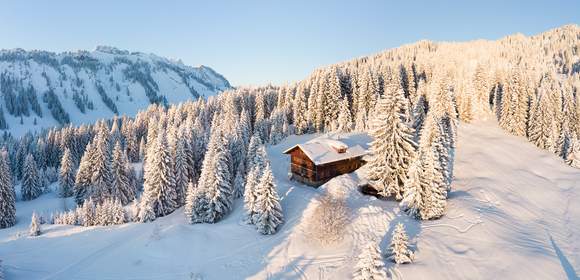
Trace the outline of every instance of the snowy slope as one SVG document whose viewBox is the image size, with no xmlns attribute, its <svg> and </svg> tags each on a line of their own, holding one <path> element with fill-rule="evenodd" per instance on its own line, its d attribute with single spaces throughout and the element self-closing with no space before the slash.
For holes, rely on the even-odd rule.
<svg viewBox="0 0 580 280">
<path fill-rule="evenodd" d="M 287 222 L 275 236 L 261 236 L 253 227 L 242 224 L 242 205 L 238 201 L 234 212 L 217 224 L 187 225 L 182 210 L 151 223 L 89 228 L 65 226 L 44 226 L 45 234 L 35 238 L 26 237 L 26 233 L 32 209 L 42 212 L 63 207 L 63 202 L 50 193 L 34 201 L 17 203 L 18 225 L 0 231 L 0 258 L 4 260 L 8 279 L 306 279 L 349 279 L 360 248 L 371 238 L 379 239 L 384 251 L 390 238 L 390 228 L 398 222 L 405 223 L 417 255 L 416 263 L 395 268 L 388 264 L 395 274 L 405 279 L 577 279 L 577 271 L 580 267 L 580 208 L 577 203 L 580 192 L 580 172 L 563 164 L 553 155 L 538 149 L 524 139 L 508 135 L 491 122 L 460 125 L 454 184 L 447 215 L 439 220 L 420 223 L 400 213 L 396 202 L 379 200 L 358 193 L 355 186 L 364 179 L 364 168 L 354 173 L 337 177 L 317 190 L 287 180 L 288 159 L 282 152 L 293 145 L 312 139 L 316 135 L 292 136 L 268 150 Z M 339 244 L 321 247 L 305 237 L 304 226 L 316 204 L 318 196 L 325 190 L 345 198 L 351 210 L 351 219 L 345 239 Z M 340 140 L 348 144 L 367 143 L 370 139 L 365 135 L 354 134 Z"/>
<path fill-rule="evenodd" d="M 115 113 L 133 115 L 153 102 L 175 103 L 215 94 L 230 87 L 229 82 L 222 76 L 207 66 L 192 67 L 151 54 L 125 51 L 110 47 L 99 46 L 92 52 L 83 51 L 60 53 L 54 53 L 42 51 L 25 51 L 20 49 L 0 51 L 0 105 L 3 109 L 5 118 L 9 124 L 9 130 L 18 136 L 29 130 L 37 130 L 44 127 L 50 127 L 64 122 L 52 114 L 45 96 L 47 92 L 52 91 L 73 124 L 92 123 L 97 119 L 112 117 Z M 9 112 L 9 103 L 18 103 L 27 114 L 16 112 Z M 34 103 L 40 104 L 40 115 L 31 109 Z M 37 125 L 33 125 L 36 118 Z M 32 94 L 28 95 L 30 89 Z"/>
</svg>

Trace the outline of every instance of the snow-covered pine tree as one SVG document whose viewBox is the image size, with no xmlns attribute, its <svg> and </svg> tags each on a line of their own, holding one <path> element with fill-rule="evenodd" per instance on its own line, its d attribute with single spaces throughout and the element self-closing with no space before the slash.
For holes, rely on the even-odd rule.
<svg viewBox="0 0 580 280">
<path fill-rule="evenodd" d="M 239 127 L 241 140 L 244 146 L 244 150 L 247 150 L 252 133 L 251 128 L 250 118 L 247 110 L 244 108 L 241 113 L 237 127 Z"/>
<path fill-rule="evenodd" d="M 93 171 L 94 162 L 93 159 L 96 152 L 95 146 L 93 142 L 89 142 L 86 147 L 85 151 L 80 161 L 79 167 L 76 174 L 75 179 L 74 195 L 76 204 L 80 205 L 88 198 L 87 193 L 91 185 L 91 179 Z"/>
<path fill-rule="evenodd" d="M 338 124 L 337 130 L 341 132 L 350 132 L 352 129 L 353 123 L 350 109 L 349 102 L 347 98 L 343 98 L 340 102 L 338 118 L 337 122 Z"/>
<path fill-rule="evenodd" d="M 558 139 L 557 138 L 556 149 L 557 155 L 561 157 L 562 159 L 567 160 L 568 154 L 570 154 L 571 150 L 571 139 L 569 126 L 565 123 L 562 126 Z"/>
<path fill-rule="evenodd" d="M 4 270 L 2 262 L 2 260 L 0 260 L 0 280 L 5 280 L 4 274 Z"/>
<path fill-rule="evenodd" d="M 580 168 L 580 139 L 577 137 L 573 137 L 573 139 L 571 145 L 571 151 L 568 155 L 568 157 L 566 163 L 571 166 L 576 168 Z"/>
<path fill-rule="evenodd" d="M 257 187 L 265 169 L 265 168 L 269 163 L 266 152 L 265 147 L 262 145 L 257 148 L 251 161 L 253 167 L 248 174 L 245 184 L 244 195 L 244 203 L 245 215 L 244 220 L 249 224 L 253 224 L 256 211 Z"/>
<path fill-rule="evenodd" d="M 504 89 L 501 107 L 502 108 L 500 122 L 500 126 L 509 132 L 517 136 L 526 136 L 526 118 L 528 107 L 528 98 L 524 89 L 520 70 L 517 69 L 512 71 L 509 81 Z"/>
<path fill-rule="evenodd" d="M 12 183 L 12 178 L 8 160 L 8 153 L 3 149 L 0 153 L 0 229 L 9 227 L 13 226 L 16 222 L 15 195 Z"/>
<path fill-rule="evenodd" d="M 63 154 L 60 167 L 59 176 L 59 197 L 69 197 L 73 195 L 73 191 L 75 184 L 75 172 L 76 172 L 72 156 L 70 151 L 67 147 Z"/>
<path fill-rule="evenodd" d="M 195 211 L 194 212 L 194 207 L 196 207 L 195 192 L 196 186 L 191 180 L 188 184 L 187 190 L 186 191 L 186 195 L 184 207 L 184 213 L 189 223 L 190 222 L 191 223 Z"/>
<path fill-rule="evenodd" d="M 112 164 L 111 165 L 113 176 L 113 185 L 112 183 L 113 196 L 119 200 L 122 205 L 125 205 L 134 200 L 136 196 L 136 191 L 135 180 L 131 178 L 131 167 L 127 158 L 121 146 L 120 142 L 116 142 L 114 147 L 113 152 Z"/>
<path fill-rule="evenodd" d="M 244 160 L 241 161 L 236 169 L 236 172 L 233 184 L 233 188 L 234 196 L 235 199 L 243 197 L 245 188 L 246 176 L 245 171 L 246 173 L 245 162 L 245 157 L 244 155 Z"/>
<path fill-rule="evenodd" d="M 323 94 L 324 96 L 323 108 L 324 124 L 323 129 L 325 130 L 336 129 L 335 124 L 338 118 L 339 114 L 339 108 L 342 95 L 339 76 L 338 69 L 334 67 L 331 67 L 328 72 L 326 77 L 326 81 L 324 85 L 323 84 L 324 90 Z"/>
<path fill-rule="evenodd" d="M 283 214 L 270 166 L 268 164 L 265 168 L 262 176 L 255 190 L 256 195 L 254 221 L 258 232 L 265 234 L 274 234 L 278 229 L 284 220 Z"/>
<path fill-rule="evenodd" d="M 157 138 L 155 148 L 148 151 L 147 162 L 145 166 L 144 185 L 144 191 L 141 198 L 139 216 L 139 221 L 144 222 L 148 222 L 153 220 L 157 217 L 164 216 L 171 213 L 178 207 L 177 194 L 175 187 L 175 180 L 173 168 L 173 164 L 165 133 L 159 132 Z"/>
<path fill-rule="evenodd" d="M 306 91 L 305 86 L 301 83 L 298 87 L 295 96 L 293 106 L 294 108 L 293 113 L 293 117 L 295 128 L 295 132 L 298 136 L 308 131 L 307 109 L 306 96 Z"/>
<path fill-rule="evenodd" d="M 205 158 L 198 188 L 203 189 L 207 202 L 207 210 L 204 214 L 204 222 L 209 223 L 214 223 L 219 221 L 231 210 L 233 199 L 233 188 L 231 184 L 231 176 L 229 172 L 228 163 L 231 159 L 224 144 L 225 140 L 221 128 L 217 127 L 212 128 L 212 136 L 208 145 L 208 154 L 213 158 L 207 159 L 207 165 Z"/>
<path fill-rule="evenodd" d="M 187 188 L 188 183 L 190 179 L 188 175 L 188 166 L 186 145 L 186 138 L 182 136 L 175 140 L 174 162 L 174 166 L 175 186 L 177 198 L 178 205 L 180 206 L 184 205 Z"/>
<path fill-rule="evenodd" d="M 421 133 L 419 150 L 425 151 L 429 150 L 434 152 L 437 163 L 437 167 L 441 174 L 445 180 L 446 188 L 446 192 L 450 191 L 451 182 L 453 177 L 453 163 L 451 142 L 448 137 L 454 137 L 445 133 L 445 126 L 442 120 L 437 118 L 435 112 L 431 112 L 427 114 Z"/>
<path fill-rule="evenodd" d="M 76 208 L 78 213 L 79 220 L 79 224 L 86 227 L 87 226 L 93 226 L 97 224 L 96 221 L 96 206 L 93 200 L 89 198 L 83 202 L 81 206 Z"/>
<path fill-rule="evenodd" d="M 426 186 L 424 178 L 423 164 L 422 161 L 423 156 L 420 151 L 419 154 L 412 162 L 410 166 L 408 171 L 407 178 L 404 184 L 404 189 L 405 189 L 403 198 L 400 204 L 402 209 L 409 215 L 416 218 L 421 218 L 421 209 L 423 209 L 424 199 L 425 193 L 424 189 Z"/>
<path fill-rule="evenodd" d="M 390 260 L 398 264 L 408 263 L 412 262 L 414 258 L 414 254 L 408 247 L 408 237 L 406 233 L 404 225 L 402 223 L 398 223 L 395 227 L 392 236 L 389 248 L 390 252 Z"/>
<path fill-rule="evenodd" d="M 447 185 L 441 171 L 441 167 L 433 147 L 431 149 L 427 148 L 423 151 L 423 161 L 424 189 L 423 204 L 421 210 L 421 219 L 425 220 L 438 218 L 444 215 L 446 208 Z"/>
<path fill-rule="evenodd" d="M 112 186 L 113 188 L 113 179 L 114 179 L 111 166 L 111 147 L 109 143 L 109 137 L 107 129 L 100 129 L 96 139 L 95 152 L 92 159 L 92 170 L 90 187 L 87 191 L 87 196 L 93 199 L 97 203 L 99 203 L 105 199 L 112 197 L 113 193 Z"/>
<path fill-rule="evenodd" d="M 272 113 L 270 121 L 271 124 L 270 139 L 269 143 L 272 145 L 276 145 L 277 144 L 285 137 L 283 129 L 284 122 L 286 117 L 284 111 L 277 109 Z"/>
<path fill-rule="evenodd" d="M 36 163 L 32 154 L 27 154 L 23 167 L 23 175 L 21 188 L 22 200 L 31 200 L 39 197 L 42 193 L 41 179 L 39 175 Z"/>
<path fill-rule="evenodd" d="M 405 180 L 409 165 L 415 154 L 415 144 L 413 140 L 412 132 L 408 125 L 403 120 L 404 116 L 402 113 L 406 107 L 402 90 L 391 91 L 389 88 L 389 92 L 385 93 L 384 98 L 380 99 L 375 110 L 376 114 L 373 124 L 373 128 L 372 135 L 374 139 L 371 146 L 371 152 L 372 156 L 368 163 L 369 169 L 369 177 L 375 182 L 375 186 L 380 194 L 384 196 L 393 196 L 398 200 L 402 199 L 403 191 L 403 184 Z"/>
<path fill-rule="evenodd" d="M 534 120 L 530 122 L 529 129 L 529 140 L 541 149 L 549 150 L 556 144 L 552 142 L 554 130 L 553 125 L 555 121 L 555 117 L 553 105 L 554 103 L 552 99 L 550 91 L 542 86 L 539 89 L 539 95 L 537 101 L 534 102 L 531 111 L 531 119 Z"/>
<path fill-rule="evenodd" d="M 253 168 L 254 164 L 254 160 L 256 156 L 256 152 L 259 147 L 263 144 L 259 135 L 254 134 L 251 138 L 248 148 L 246 159 L 246 173 L 249 173 Z"/>
<path fill-rule="evenodd" d="M 139 145 L 139 159 L 140 161 L 144 161 L 145 157 L 146 151 L 145 137 L 141 137 Z"/>
<path fill-rule="evenodd" d="M 244 218 L 245 222 L 249 224 L 255 224 L 253 219 L 255 215 L 256 193 L 255 189 L 259 182 L 260 177 L 261 173 L 260 167 L 254 166 L 247 175 L 245 184 L 244 193 L 244 209 L 245 213 Z"/>
<path fill-rule="evenodd" d="M 371 241 L 365 248 L 364 247 L 358 257 L 358 261 L 355 266 L 355 270 L 352 277 L 353 280 L 386 280 L 387 276 L 384 265 L 381 252 L 378 246 L 375 241 Z"/>
<path fill-rule="evenodd" d="M 412 112 L 412 128 L 414 132 L 414 137 L 413 138 L 415 142 L 418 142 L 420 133 L 426 116 L 428 111 L 428 103 L 426 97 L 423 93 L 424 84 L 420 82 L 418 92 L 422 93 L 419 97 Z"/>
<path fill-rule="evenodd" d="M 36 213 L 37 212 L 33 212 L 31 219 L 31 223 L 29 229 L 29 235 L 33 237 L 35 236 L 39 236 L 41 234 L 40 221 Z"/>
<path fill-rule="evenodd" d="M 0 130 L 7 130 L 9 128 L 5 118 L 4 113 L 2 106 L 0 106 Z"/>
</svg>

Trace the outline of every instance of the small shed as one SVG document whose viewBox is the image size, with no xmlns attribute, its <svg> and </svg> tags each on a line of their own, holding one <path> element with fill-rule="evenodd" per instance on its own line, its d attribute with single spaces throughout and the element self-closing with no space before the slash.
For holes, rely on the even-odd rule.
<svg viewBox="0 0 580 280">
<path fill-rule="evenodd" d="M 292 179 L 296 180 L 308 185 L 318 187 L 334 177 L 351 172 L 359 168 L 365 163 L 363 158 L 368 152 L 359 145 L 350 147 L 344 143 L 335 139 L 321 138 L 317 138 L 305 143 L 296 145 L 284 151 L 284 154 L 289 154 L 291 157 L 290 170 Z"/>
</svg>

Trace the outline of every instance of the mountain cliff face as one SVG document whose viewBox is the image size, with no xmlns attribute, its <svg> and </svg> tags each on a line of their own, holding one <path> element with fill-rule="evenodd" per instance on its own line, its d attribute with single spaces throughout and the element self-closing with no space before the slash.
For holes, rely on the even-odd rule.
<svg viewBox="0 0 580 280">
<path fill-rule="evenodd" d="M 153 103 L 170 104 L 212 95 L 231 87 L 229 83 L 223 76 L 206 66 L 193 67 L 151 54 L 125 51 L 110 47 L 99 46 L 93 52 L 84 51 L 57 53 L 43 51 L 7 50 L 0 50 L 0 130 L 7 130 L 15 135 L 21 135 L 27 132 L 58 125 L 90 123 L 100 118 L 108 118 L 114 115 L 131 115 Z"/>
</svg>

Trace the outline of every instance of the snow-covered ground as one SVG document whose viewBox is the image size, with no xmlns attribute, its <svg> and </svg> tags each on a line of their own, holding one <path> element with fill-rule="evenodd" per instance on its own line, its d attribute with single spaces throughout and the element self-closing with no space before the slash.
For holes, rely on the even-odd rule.
<svg viewBox="0 0 580 280">
<path fill-rule="evenodd" d="M 32 211 L 43 212 L 62 209 L 63 201 L 48 193 L 35 201 L 17 203 L 18 225 L 0 231 L 0 258 L 4 260 L 7 279 L 304 279 L 349 279 L 360 248 L 372 237 L 381 242 L 381 249 L 386 250 L 392 229 L 397 222 L 405 223 L 416 253 L 416 263 L 396 268 L 388 262 L 386 266 L 405 279 L 579 279 L 576 272 L 580 267 L 580 209 L 578 202 L 580 190 L 580 170 L 571 168 L 549 153 L 538 149 L 524 139 L 508 135 L 491 122 L 473 124 L 461 124 L 456 157 L 455 176 L 447 215 L 439 220 L 419 223 L 400 212 L 396 202 L 379 200 L 359 194 L 356 187 L 364 177 L 364 168 L 354 173 L 337 177 L 317 190 L 287 180 L 288 158 L 281 153 L 290 146 L 311 139 L 313 135 L 290 137 L 280 144 L 268 149 L 284 210 L 286 222 L 278 233 L 272 236 L 262 236 L 252 227 L 242 223 L 242 206 L 239 200 L 232 214 L 217 224 L 187 225 L 182 210 L 147 224 L 132 223 L 119 226 L 86 228 L 60 225 L 44 226 L 44 235 L 32 238 L 26 235 Z M 319 246 L 305 235 L 305 224 L 317 203 L 317 199 L 324 190 L 344 196 L 351 211 L 350 222 L 344 239 L 337 245 Z M 340 140 L 349 144 L 370 142 L 367 135 L 349 135 Z"/>
</svg>

